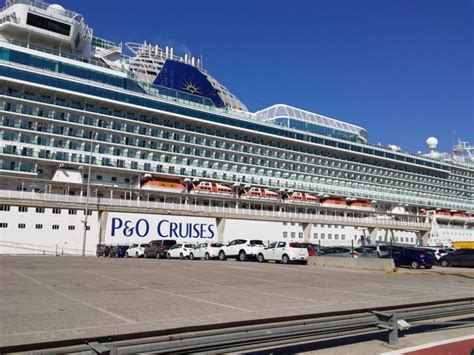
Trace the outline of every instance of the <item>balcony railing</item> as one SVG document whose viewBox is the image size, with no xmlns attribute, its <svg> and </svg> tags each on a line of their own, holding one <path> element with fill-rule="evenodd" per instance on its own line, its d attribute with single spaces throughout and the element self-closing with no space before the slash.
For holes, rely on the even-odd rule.
<svg viewBox="0 0 474 355">
<path fill-rule="evenodd" d="M 188 212 L 193 215 L 197 213 L 204 214 L 211 216 L 225 216 L 229 218 L 252 219 L 256 219 L 260 220 L 264 219 L 280 221 L 292 221 L 296 220 L 311 223 L 354 225 L 371 227 L 375 227 L 379 226 L 384 228 L 391 227 L 395 229 L 414 229 L 418 228 L 423 229 L 428 229 L 430 224 L 421 217 L 415 216 L 398 216 L 396 220 L 388 216 L 372 217 L 355 217 L 310 213 L 277 211 L 261 209 L 248 209 L 236 207 L 228 207 L 205 205 L 198 205 L 185 203 L 133 200 L 116 199 L 96 197 L 89 197 L 89 206 L 94 206 L 99 209 L 108 206 L 115 207 L 136 208 L 137 212 L 144 213 L 143 209 L 167 211 L 182 214 Z M 87 197 L 55 194 L 39 193 L 23 191 L 6 191 L 0 191 L 0 199 L 5 199 L 24 202 L 25 200 L 32 201 L 50 203 L 77 204 L 85 204 Z"/>
</svg>

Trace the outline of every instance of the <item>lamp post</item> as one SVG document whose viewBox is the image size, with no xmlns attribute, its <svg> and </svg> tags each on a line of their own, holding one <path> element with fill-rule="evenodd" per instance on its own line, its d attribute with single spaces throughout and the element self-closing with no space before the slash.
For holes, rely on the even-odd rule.
<svg viewBox="0 0 474 355">
<path fill-rule="evenodd" d="M 92 162 L 92 157 L 93 143 L 91 138 L 89 156 L 88 174 L 87 181 L 86 194 L 87 192 L 86 198 L 85 213 L 83 233 L 82 255 L 83 256 L 85 256 L 86 250 L 87 233 L 88 221 L 89 207 L 90 185 L 91 168 Z"/>
</svg>

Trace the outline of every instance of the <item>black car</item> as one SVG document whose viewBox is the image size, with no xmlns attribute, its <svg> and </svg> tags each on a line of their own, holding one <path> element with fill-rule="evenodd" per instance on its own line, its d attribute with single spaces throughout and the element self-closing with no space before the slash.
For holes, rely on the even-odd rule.
<svg viewBox="0 0 474 355">
<path fill-rule="evenodd" d="M 474 267 L 474 249 L 458 249 L 441 257 L 438 261 L 438 264 L 444 267 L 451 266 L 459 266 Z"/>
<path fill-rule="evenodd" d="M 109 255 L 110 249 L 109 247 L 104 244 L 97 244 L 96 249 L 96 256 L 98 257 L 102 257 L 100 256 L 106 257 Z"/>
<path fill-rule="evenodd" d="M 110 246 L 109 257 L 113 258 L 124 257 L 125 257 L 126 250 L 128 249 L 128 246 L 112 246 L 111 248 Z"/>
<path fill-rule="evenodd" d="M 144 253 L 144 257 L 147 258 L 162 258 L 166 257 L 167 252 L 172 246 L 176 244 L 176 240 L 154 240 L 149 242 L 149 243 L 145 248 Z"/>
</svg>

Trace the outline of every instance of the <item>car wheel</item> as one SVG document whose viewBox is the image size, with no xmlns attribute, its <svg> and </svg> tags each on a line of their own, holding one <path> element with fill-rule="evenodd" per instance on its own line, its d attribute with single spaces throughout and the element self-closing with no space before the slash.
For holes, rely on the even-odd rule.
<svg viewBox="0 0 474 355">
<path fill-rule="evenodd" d="M 160 253 L 158 252 L 157 251 L 156 258 L 158 259 L 162 258 L 161 257 Z"/>
<path fill-rule="evenodd" d="M 226 256 L 224 252 L 225 251 L 221 251 L 219 254 L 219 260 L 224 261 L 226 260 Z"/>
<path fill-rule="evenodd" d="M 416 261 L 413 261 L 411 264 L 411 265 L 413 269 L 417 269 L 420 268 L 420 264 Z"/>
<path fill-rule="evenodd" d="M 184 259 L 184 257 L 182 253 L 180 253 L 179 259 L 182 260 Z"/>
<path fill-rule="evenodd" d="M 190 261 L 191 260 L 194 260 L 194 255 L 192 252 L 189 256 Z"/>
<path fill-rule="evenodd" d="M 210 260 L 211 258 L 209 253 L 206 253 L 205 256 L 205 260 Z"/>
<path fill-rule="evenodd" d="M 167 253 L 166 257 L 167 255 L 167 259 L 171 259 L 171 257 L 170 253 Z"/>
<path fill-rule="evenodd" d="M 263 263 L 265 260 L 263 254 L 258 254 L 258 258 L 257 256 L 258 262 Z"/>
<path fill-rule="evenodd" d="M 282 262 L 284 264 L 288 264 L 290 263 L 290 259 L 289 259 L 288 255 L 284 254 L 282 257 L 281 263 Z"/>
<path fill-rule="evenodd" d="M 449 266 L 449 262 L 446 260 L 442 260 L 441 262 L 441 266 L 444 267 L 448 267 Z"/>
<path fill-rule="evenodd" d="M 241 261 L 246 261 L 247 259 L 247 258 L 246 254 L 244 250 L 243 250 L 239 252 L 239 258 L 237 258 Z"/>
<path fill-rule="evenodd" d="M 138 258 L 139 256 L 138 252 L 135 252 L 135 257 Z"/>
</svg>

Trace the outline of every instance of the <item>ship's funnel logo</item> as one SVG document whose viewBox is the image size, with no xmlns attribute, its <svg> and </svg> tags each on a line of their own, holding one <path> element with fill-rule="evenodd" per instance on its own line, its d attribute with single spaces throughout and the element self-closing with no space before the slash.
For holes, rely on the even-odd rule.
<svg viewBox="0 0 474 355">
<path fill-rule="evenodd" d="M 182 87 L 183 89 L 192 94 L 201 94 L 199 90 L 199 87 L 194 83 L 190 80 L 189 80 L 185 82 L 184 83 Z"/>
</svg>

